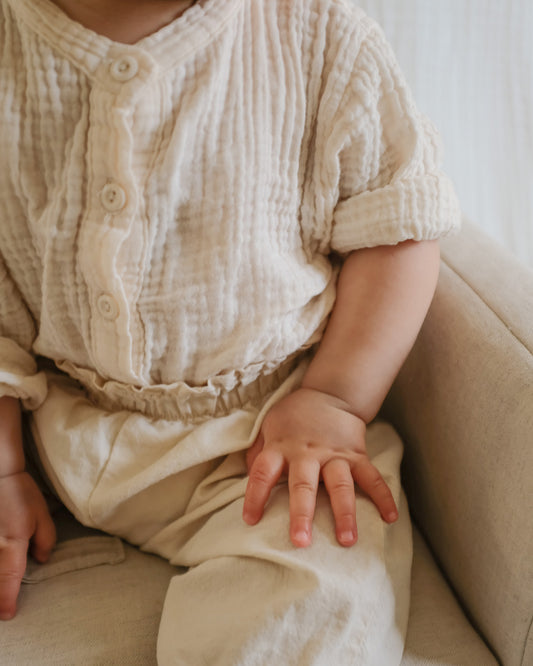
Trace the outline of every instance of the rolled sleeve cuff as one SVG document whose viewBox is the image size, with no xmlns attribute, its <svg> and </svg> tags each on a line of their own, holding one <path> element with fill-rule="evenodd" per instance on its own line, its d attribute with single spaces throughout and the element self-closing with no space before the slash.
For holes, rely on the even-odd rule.
<svg viewBox="0 0 533 666">
<path fill-rule="evenodd" d="M 0 338 L 0 397 L 8 396 L 20 399 L 25 409 L 32 410 L 37 409 L 45 400 L 47 393 L 47 380 L 44 372 L 39 372 L 34 357 L 19 346 L 13 341 L 6 338 Z"/>
<path fill-rule="evenodd" d="M 331 249 L 342 254 L 361 248 L 382 245 L 392 245 L 408 240 L 432 240 L 459 230 L 461 218 L 461 210 L 451 181 L 444 175 L 440 173 L 434 175 L 428 174 L 406 180 L 399 180 L 379 189 L 354 196 L 339 203 L 335 209 L 331 240 Z"/>
</svg>

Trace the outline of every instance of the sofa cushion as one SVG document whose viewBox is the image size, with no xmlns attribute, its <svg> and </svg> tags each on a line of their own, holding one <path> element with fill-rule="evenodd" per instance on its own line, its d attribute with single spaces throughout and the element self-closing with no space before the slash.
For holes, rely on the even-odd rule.
<svg viewBox="0 0 533 666">
<path fill-rule="evenodd" d="M 1 663 L 16 666 L 38 664 L 43 666 L 109 664 L 148 666 L 155 663 L 156 641 L 158 625 L 168 581 L 177 570 L 162 559 L 143 553 L 117 539 L 80 526 L 64 509 L 54 515 L 61 542 L 47 564 L 37 565 L 29 563 L 26 576 L 31 584 L 22 584 L 17 615 L 13 619 L 0 625 Z"/>
<path fill-rule="evenodd" d="M 27 575 L 32 584 L 22 584 L 17 617 L 0 626 L 3 663 L 15 666 L 38 663 L 42 666 L 64 664 L 112 664 L 148 666 L 156 663 L 155 655 L 158 623 L 168 582 L 179 570 L 157 557 L 142 553 L 138 549 L 79 525 L 63 508 L 54 514 L 61 545 L 49 562 L 36 569 L 34 564 L 29 565 Z M 402 666 L 440 666 L 456 664 L 487 666 L 497 663 L 467 620 L 439 571 L 421 537 L 415 529 L 411 608 L 406 650 Z"/>
<path fill-rule="evenodd" d="M 419 531 L 415 528 L 413 532 L 413 563 L 411 587 L 411 604 L 405 650 L 401 666 L 495 666 L 499 663 L 494 657 L 468 620 L 437 566 L 429 549 Z"/>
</svg>

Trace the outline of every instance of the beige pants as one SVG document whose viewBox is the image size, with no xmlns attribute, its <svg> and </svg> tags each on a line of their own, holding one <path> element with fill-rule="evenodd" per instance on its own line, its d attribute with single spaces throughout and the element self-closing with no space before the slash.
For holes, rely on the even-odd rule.
<svg viewBox="0 0 533 666">
<path fill-rule="evenodd" d="M 152 418 L 132 411 L 105 411 L 88 400 L 68 382 L 52 382 L 48 398 L 34 416 L 35 439 L 44 468 L 64 503 L 81 522 L 113 533 L 188 570 L 172 578 L 164 606 L 158 642 L 158 662 L 162 665 L 205 666 L 299 665 L 359 665 L 394 666 L 401 661 L 408 612 L 411 553 L 411 534 L 408 512 L 398 477 L 403 446 L 392 429 L 381 422 L 368 428 L 368 452 L 390 486 L 401 513 L 395 525 L 385 525 L 374 506 L 364 497 L 357 498 L 358 541 L 351 549 L 337 545 L 327 494 L 321 489 L 318 500 L 311 548 L 297 550 L 289 541 L 287 485 L 278 485 L 258 526 L 245 526 L 241 516 L 246 479 L 245 452 L 254 439 L 266 409 L 300 381 L 302 369 L 291 374 L 262 404 L 248 403 L 216 418 L 193 422 Z"/>
</svg>

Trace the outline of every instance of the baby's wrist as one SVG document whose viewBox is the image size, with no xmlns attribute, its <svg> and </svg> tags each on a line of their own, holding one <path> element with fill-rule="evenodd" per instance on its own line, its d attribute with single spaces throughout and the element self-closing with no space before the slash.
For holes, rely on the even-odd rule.
<svg viewBox="0 0 533 666">
<path fill-rule="evenodd" d="M 305 376 L 300 386 L 300 390 L 304 391 L 308 391 L 321 394 L 327 399 L 329 404 L 341 410 L 349 413 L 366 423 L 365 419 L 360 415 L 357 409 L 357 406 L 351 403 L 343 393 L 335 388 L 325 383 L 317 382 L 310 380 L 309 381 Z"/>
<path fill-rule="evenodd" d="M 22 458 L 10 459 L 5 456 L 0 456 L 0 479 L 3 478 L 10 477 L 25 473 L 26 471 L 25 461 L 23 457 Z"/>
</svg>

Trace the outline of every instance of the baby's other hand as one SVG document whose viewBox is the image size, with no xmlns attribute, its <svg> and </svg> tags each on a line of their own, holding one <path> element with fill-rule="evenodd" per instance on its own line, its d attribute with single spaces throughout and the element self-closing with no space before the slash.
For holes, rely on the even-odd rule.
<svg viewBox="0 0 533 666">
<path fill-rule="evenodd" d="M 261 519 L 271 491 L 284 473 L 288 475 L 290 527 L 290 539 L 295 546 L 304 547 L 310 545 L 313 519 L 319 482 L 322 480 L 329 495 L 334 516 L 337 539 L 342 546 L 352 546 L 357 540 L 355 494 L 354 481 L 373 501 L 385 521 L 394 522 L 399 514 L 390 490 L 379 472 L 369 460 L 366 450 L 366 423 L 351 412 L 346 404 L 338 398 L 310 388 L 300 388 L 275 404 L 266 416 L 257 439 L 248 452 L 247 459 L 250 476 L 244 502 L 243 517 L 246 523 L 254 525 Z"/>
<path fill-rule="evenodd" d="M 16 611 L 16 603 L 22 578 L 25 571 L 28 547 L 31 541 L 31 553 L 38 561 L 43 562 L 47 560 L 55 543 L 56 537 L 55 527 L 51 518 L 44 498 L 35 482 L 28 473 L 23 472 L 0 478 L 0 621 L 12 618 Z"/>
</svg>

